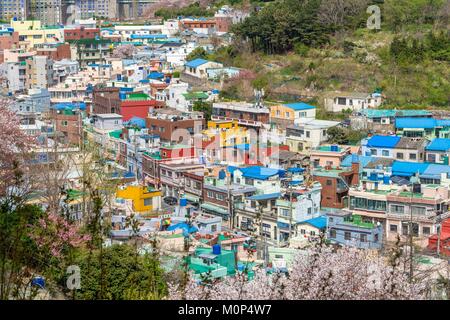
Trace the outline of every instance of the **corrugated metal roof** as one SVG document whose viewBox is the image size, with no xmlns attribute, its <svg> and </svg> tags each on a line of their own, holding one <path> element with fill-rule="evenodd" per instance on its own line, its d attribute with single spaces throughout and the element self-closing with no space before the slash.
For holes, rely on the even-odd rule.
<svg viewBox="0 0 450 320">
<path fill-rule="evenodd" d="M 432 114 L 431 112 L 424 110 L 405 110 L 385 109 L 364 109 L 359 112 L 369 118 L 393 117 L 413 117 L 428 116 Z"/>
<path fill-rule="evenodd" d="M 286 106 L 295 111 L 306 110 L 310 109 L 314 109 L 317 107 L 301 102 L 296 102 L 298 103 L 293 103 L 283 104 Z"/>
<path fill-rule="evenodd" d="M 275 199 L 279 198 L 281 194 L 279 193 L 272 193 L 268 194 L 264 194 L 256 195 L 249 197 L 248 198 L 248 199 L 253 200 L 262 200 Z"/>
<path fill-rule="evenodd" d="M 393 148 L 397 145 L 401 138 L 398 136 L 382 136 L 378 135 L 370 138 L 367 143 L 367 147 L 374 147 L 389 148 Z"/>
<path fill-rule="evenodd" d="M 358 155 L 357 154 L 358 162 L 362 168 L 366 167 L 367 165 L 376 159 L 376 158 L 370 156 L 366 156 Z M 352 155 L 348 155 L 341 163 L 341 166 L 344 167 L 351 167 L 352 163 Z"/>
<path fill-rule="evenodd" d="M 450 173 L 450 166 L 446 165 L 436 164 L 429 164 L 428 166 L 420 177 L 434 179 L 440 179 L 441 177 L 441 173 Z"/>
<path fill-rule="evenodd" d="M 428 151 L 446 151 L 450 150 L 450 139 L 440 138 L 435 138 L 437 139 L 432 140 L 430 144 L 425 148 Z"/>
<path fill-rule="evenodd" d="M 412 176 L 416 174 L 416 173 L 423 174 L 430 164 L 428 163 L 402 162 L 404 161 L 394 161 L 393 165 L 392 166 L 392 175 L 405 176 Z"/>
<path fill-rule="evenodd" d="M 327 218 L 324 216 L 319 216 L 319 217 L 307 220 L 299 223 L 300 224 L 308 224 L 319 229 L 325 229 L 327 226 Z"/>
<path fill-rule="evenodd" d="M 436 121 L 436 119 L 430 118 L 397 118 L 395 122 L 396 129 L 397 128 L 418 128 L 431 129 L 437 126 Z"/>
<path fill-rule="evenodd" d="M 208 62 L 208 60 L 198 58 L 190 61 L 189 60 L 186 64 L 185 63 L 186 67 L 195 68 Z"/>
<path fill-rule="evenodd" d="M 266 180 L 270 177 L 271 177 L 280 173 L 280 170 L 276 169 L 269 168 L 257 166 L 253 166 L 251 167 L 241 168 L 237 168 L 243 173 L 242 176 L 244 177 L 256 179 L 261 180 Z"/>
</svg>

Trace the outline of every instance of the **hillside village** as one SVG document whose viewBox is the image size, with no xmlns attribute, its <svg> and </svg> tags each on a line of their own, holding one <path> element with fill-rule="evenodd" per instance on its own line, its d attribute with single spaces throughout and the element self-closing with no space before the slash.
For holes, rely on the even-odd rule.
<svg viewBox="0 0 450 320">
<path fill-rule="evenodd" d="M 5 115 L 0 136 L 4 144 L 13 141 L 1 158 L 3 182 L 0 186 L 0 199 L 6 203 L 17 201 L 10 194 L 20 190 L 20 205 L 31 206 L 38 212 L 56 215 L 88 237 L 68 243 L 59 251 L 52 247 L 53 239 L 41 247 L 57 256 L 69 248 L 116 248 L 117 244 L 134 246 L 139 256 L 157 255 L 163 274 L 173 274 L 184 266 L 197 282 L 223 279 L 245 273 L 251 281 L 259 271 L 288 274 L 294 268 L 297 254 L 319 246 L 354 248 L 384 258 L 396 248 L 415 261 L 417 270 L 429 269 L 431 279 L 447 271 L 450 254 L 450 117 L 447 113 L 448 101 L 443 101 L 440 91 L 433 98 L 436 104 L 403 104 L 394 91 L 381 85 L 351 88 L 347 85 L 321 88 L 319 66 L 311 67 L 309 85 L 299 90 L 290 88 L 290 82 L 305 81 L 304 74 L 287 66 L 266 66 L 273 80 L 262 77 L 261 60 L 252 65 L 245 63 L 241 53 L 231 59 L 222 59 L 220 50 L 236 45 L 233 33 L 237 25 L 256 13 L 249 9 L 225 5 L 214 9 L 212 16 L 157 19 L 150 24 L 90 18 L 77 19 L 70 24 L 50 25 L 44 21 L 15 17 L 0 25 L 0 69 L 1 109 Z M 15 182 L 8 171 L 17 169 L 10 160 L 22 148 L 14 140 L 16 136 L 34 139 L 20 168 L 25 168 L 21 182 Z M 42 272 L 36 272 L 31 281 L 44 293 L 53 282 Z M 274 83 L 285 77 L 298 77 L 276 89 Z M 311 49 L 303 58 L 301 71 L 317 49 Z M 448 68 L 439 84 L 448 88 Z M 18 132 L 5 128 L 16 121 Z M 29 268 L 36 271 L 43 267 L 37 262 Z M 283 55 L 277 52 L 274 59 Z"/>
</svg>

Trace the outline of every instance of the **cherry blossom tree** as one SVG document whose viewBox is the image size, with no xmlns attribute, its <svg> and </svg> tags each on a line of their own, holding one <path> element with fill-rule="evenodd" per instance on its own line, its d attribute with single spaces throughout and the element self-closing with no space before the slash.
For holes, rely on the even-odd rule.
<svg viewBox="0 0 450 320">
<path fill-rule="evenodd" d="M 408 281 L 408 276 L 399 265 L 389 264 L 386 259 L 377 255 L 370 255 L 368 251 L 347 247 L 336 249 L 329 247 L 318 247 L 301 251 L 297 254 L 287 275 L 279 273 L 269 274 L 262 269 L 255 272 L 255 277 L 250 281 L 245 274 L 240 274 L 220 280 L 208 281 L 200 283 L 191 276 L 189 283 L 181 290 L 178 284 L 169 284 L 169 299 L 179 299 L 184 297 L 188 300 L 217 299 L 234 299 L 269 300 L 278 299 L 299 300 L 356 299 L 360 300 L 385 299 L 423 299 L 427 297 L 426 285 L 424 281 L 412 283 Z"/>
<path fill-rule="evenodd" d="M 46 249 L 55 257 L 60 257 L 65 249 L 74 248 L 79 247 L 91 239 L 89 235 L 81 235 L 79 228 L 74 224 L 70 222 L 61 215 L 53 213 L 50 213 L 39 219 L 39 223 L 30 227 L 30 238 L 34 240 L 37 246 L 42 249 Z"/>
<path fill-rule="evenodd" d="M 10 110 L 10 100 L 4 99 L 0 99 L 0 194 L 4 194 L 7 188 L 12 185 L 12 179 L 18 178 L 19 173 L 19 169 L 23 169 L 21 162 L 28 154 L 35 142 L 35 138 L 25 134 L 20 128 L 20 121 L 14 112 Z"/>
</svg>

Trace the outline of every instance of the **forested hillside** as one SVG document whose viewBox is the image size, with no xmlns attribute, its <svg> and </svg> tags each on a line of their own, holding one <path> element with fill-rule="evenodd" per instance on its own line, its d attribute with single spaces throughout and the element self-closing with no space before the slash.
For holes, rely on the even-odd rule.
<svg viewBox="0 0 450 320">
<path fill-rule="evenodd" d="M 358 0 L 285 0 L 251 3 L 244 1 L 234 1 L 236 6 L 251 6 L 257 8 L 245 22 L 234 26 L 235 37 L 234 44 L 209 54 L 208 58 L 250 70 L 251 75 L 228 83 L 222 94 L 225 98 L 251 98 L 253 86 L 265 88 L 269 99 L 276 100 L 296 99 L 300 96 L 310 97 L 320 105 L 322 96 L 329 91 L 372 91 L 380 88 L 386 96 L 387 106 L 404 107 L 408 106 L 448 108 L 450 101 L 450 38 L 449 34 L 450 0 L 390 0 L 380 1 Z M 367 7 L 374 4 L 380 7 L 381 29 L 367 29 L 367 21 L 371 14 L 367 12 Z"/>
</svg>

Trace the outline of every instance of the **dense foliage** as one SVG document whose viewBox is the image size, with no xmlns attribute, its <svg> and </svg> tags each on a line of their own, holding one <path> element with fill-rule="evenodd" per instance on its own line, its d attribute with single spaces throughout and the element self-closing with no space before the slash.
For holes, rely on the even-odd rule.
<svg viewBox="0 0 450 320">
<path fill-rule="evenodd" d="M 80 266 L 82 283 L 81 289 L 76 291 L 75 297 L 78 299 L 111 299 L 115 300 L 124 299 L 160 299 L 165 295 L 166 287 L 163 276 L 163 271 L 159 265 L 159 261 L 149 254 L 143 256 L 137 255 L 134 247 L 123 243 L 123 245 L 114 245 L 110 247 L 96 250 L 91 258 L 85 253 L 78 258 L 77 264 Z"/>
<path fill-rule="evenodd" d="M 402 38 L 398 37 L 394 38 L 390 46 L 390 54 L 396 61 L 402 64 L 416 63 L 424 61 L 426 58 L 430 59 L 450 62 L 450 36 L 444 32 L 437 33 L 430 32 L 422 39 L 412 38 Z"/>
<path fill-rule="evenodd" d="M 189 17 L 206 17 L 214 15 L 214 11 L 201 6 L 198 2 L 189 5 L 185 7 L 174 7 L 176 8 L 171 7 L 161 8 L 155 12 L 155 16 L 160 17 L 165 19 L 169 19 L 176 18 L 180 16 Z"/>
</svg>

